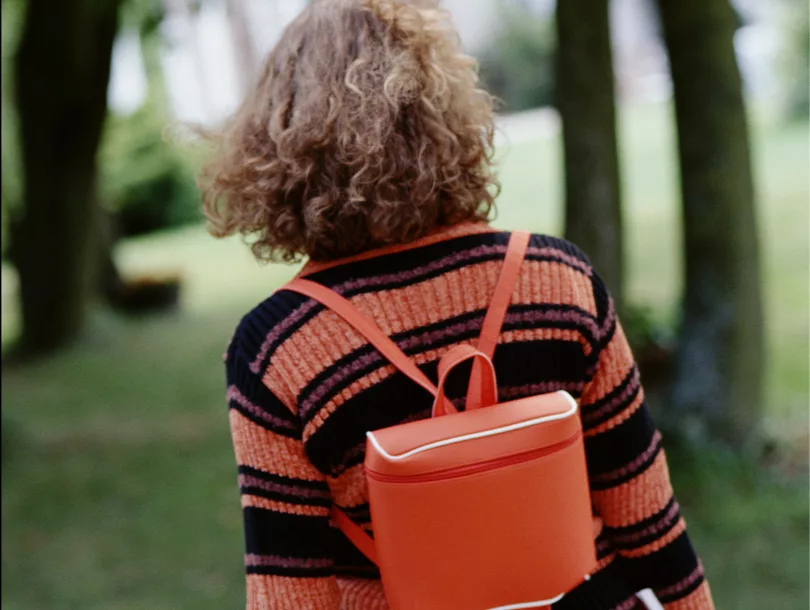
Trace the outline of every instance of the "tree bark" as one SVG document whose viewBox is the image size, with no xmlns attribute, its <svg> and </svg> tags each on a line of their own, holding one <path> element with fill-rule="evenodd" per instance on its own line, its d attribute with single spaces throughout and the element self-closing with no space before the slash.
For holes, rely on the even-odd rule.
<svg viewBox="0 0 810 610">
<path fill-rule="evenodd" d="M 23 164 L 23 211 L 12 232 L 14 260 L 20 276 L 23 327 L 21 348 L 30 353 L 45 352 L 63 345 L 75 338 L 82 328 L 90 295 L 95 291 L 97 252 L 96 157 L 105 117 L 112 48 L 118 21 L 118 0 L 28 0 L 23 31 L 15 63 L 16 94 Z"/>
<path fill-rule="evenodd" d="M 741 79 L 733 47 L 735 16 L 728 0 L 659 0 L 665 40 L 669 53 L 675 98 L 683 203 L 685 289 L 672 403 L 676 415 L 682 422 L 739 446 L 751 438 L 759 422 L 762 402 L 763 344 L 763 321 L 758 238 L 747 126 Z"/>
<path fill-rule="evenodd" d="M 612 53 L 609 29 L 608 0 L 565 0 L 557 3 L 556 22 L 558 43 L 556 84 L 557 104 L 562 118 L 565 170 L 565 237 L 578 245 L 585 251 L 611 291 L 618 305 L 623 301 L 623 245 Z"/>
</svg>

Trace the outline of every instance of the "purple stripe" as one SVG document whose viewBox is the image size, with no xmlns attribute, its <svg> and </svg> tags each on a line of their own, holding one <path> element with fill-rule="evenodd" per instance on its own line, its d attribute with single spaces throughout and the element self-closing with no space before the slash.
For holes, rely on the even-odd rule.
<svg viewBox="0 0 810 610">
<path fill-rule="evenodd" d="M 599 330 L 598 335 L 597 335 L 600 340 L 608 334 L 608 332 L 615 321 L 615 306 L 614 302 L 611 297 L 608 301 L 608 309 L 602 326 Z"/>
<path fill-rule="evenodd" d="M 320 490 L 298 486 L 291 484 L 287 485 L 266 480 L 247 474 L 238 474 L 238 483 L 241 488 L 257 488 L 271 493 L 275 493 L 299 498 L 316 499 L 329 499 L 329 494 L 328 490 Z"/>
<path fill-rule="evenodd" d="M 611 534 L 611 540 L 626 547 L 631 545 L 652 535 L 657 535 L 665 531 L 669 531 L 673 525 L 680 517 L 680 509 L 677 502 L 673 502 L 672 506 L 659 520 L 640 531 L 631 533 L 622 534 L 620 529 L 614 530 Z M 661 536 L 656 536 L 657 540 Z M 646 544 L 652 541 L 648 541 Z"/>
<path fill-rule="evenodd" d="M 656 595 L 660 598 L 663 598 L 677 595 L 694 584 L 697 580 L 702 579 L 704 575 L 702 563 L 699 561 L 697 567 L 688 576 L 672 586 L 660 589 L 656 591 Z"/>
<path fill-rule="evenodd" d="M 529 247 L 527 250 L 527 255 L 539 256 L 542 257 L 554 257 L 560 259 L 570 266 L 580 269 L 586 276 L 590 277 L 592 274 L 592 268 L 586 263 L 562 251 L 555 248 L 549 247 L 538 248 L 534 247 Z"/>
<path fill-rule="evenodd" d="M 546 311 L 530 310 L 530 311 L 507 313 L 504 319 L 503 325 L 514 325 L 523 323 L 558 322 L 572 323 L 581 327 L 586 326 L 596 340 L 599 336 L 599 329 L 597 323 L 592 317 L 577 311 Z M 540 330 L 543 328 L 533 328 L 529 330 Z"/>
<path fill-rule="evenodd" d="M 634 368 L 633 376 L 625 388 L 616 396 L 596 409 L 592 410 L 585 406 L 582 413 L 583 424 L 586 428 L 601 421 L 607 415 L 626 404 L 627 400 L 639 390 L 640 386 L 640 377 L 638 369 Z"/>
<path fill-rule="evenodd" d="M 650 444 L 647 449 L 635 459 L 627 465 L 612 471 L 591 477 L 591 482 L 603 484 L 626 477 L 627 475 L 634 474 L 649 461 L 651 457 L 659 451 L 662 437 L 658 430 L 654 434 Z"/>
<path fill-rule="evenodd" d="M 251 371 L 255 374 L 260 374 L 261 370 L 261 364 L 265 359 L 272 345 L 278 341 L 279 337 L 287 331 L 292 326 L 296 324 L 314 308 L 319 304 L 313 300 L 309 300 L 273 327 L 266 337 L 262 345 L 259 353 L 250 366 Z"/>
<path fill-rule="evenodd" d="M 549 393 L 561 390 L 574 394 L 580 393 L 584 387 L 585 382 L 544 381 L 539 383 L 499 388 L 499 395 L 500 399 L 511 399 L 517 397 L 531 396 Z"/>
<path fill-rule="evenodd" d="M 291 568 L 308 569 L 319 569 L 331 567 L 334 563 L 333 559 L 323 558 L 299 558 L 270 555 L 245 554 L 245 566 L 252 567 L 256 567 L 260 566 L 265 567 Z"/>
<path fill-rule="evenodd" d="M 633 596 L 622 602 L 618 605 L 611 610 L 634 610 L 641 607 L 641 602 L 637 596 L 634 593 Z"/>
<path fill-rule="evenodd" d="M 263 420 L 275 427 L 288 430 L 296 430 L 295 424 L 287 420 L 282 419 L 271 414 L 250 401 L 247 397 L 245 397 L 235 385 L 230 385 L 227 390 L 227 400 L 236 402 L 246 411 L 255 417 Z"/>
<path fill-rule="evenodd" d="M 489 255 L 506 253 L 506 245 L 482 245 L 446 256 L 416 268 L 404 271 L 350 280 L 334 286 L 332 290 L 342 295 L 357 289 L 366 289 L 385 284 L 414 280 L 443 268 L 457 265 L 464 261 Z M 249 368 L 258 375 L 262 363 L 270 352 L 275 350 L 275 343 L 315 307 L 315 302 L 309 300 L 272 328 L 266 337 L 257 356 Z M 544 257 L 555 257 L 581 270 L 589 277 L 592 272 L 590 266 L 560 250 L 551 247 L 537 248 L 529 247 L 526 254 Z"/>
</svg>

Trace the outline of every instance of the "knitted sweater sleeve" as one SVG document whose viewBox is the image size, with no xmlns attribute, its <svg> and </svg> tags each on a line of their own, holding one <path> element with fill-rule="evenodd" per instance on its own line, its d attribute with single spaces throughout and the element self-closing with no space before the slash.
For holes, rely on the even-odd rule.
<svg viewBox="0 0 810 610">
<path fill-rule="evenodd" d="M 594 351 L 595 370 L 582 395 L 581 409 L 591 490 L 595 508 L 604 521 L 605 533 L 619 553 L 627 574 L 638 589 L 651 588 L 667 610 L 712 610 L 714 606 L 702 566 L 692 546 L 671 485 L 661 435 L 654 425 L 646 405 L 638 369 L 609 295 L 600 278 L 593 274 L 594 297 L 597 310 L 598 335 Z"/>
<path fill-rule="evenodd" d="M 326 479 L 308 460 L 304 451 L 299 418 L 263 384 L 261 376 L 251 371 L 249 362 L 240 349 L 238 335 L 231 341 L 226 357 L 228 411 L 236 460 L 244 525 L 247 610 L 339 610 L 340 595 L 333 569 L 332 531 L 329 523 L 330 493 Z"/>
</svg>

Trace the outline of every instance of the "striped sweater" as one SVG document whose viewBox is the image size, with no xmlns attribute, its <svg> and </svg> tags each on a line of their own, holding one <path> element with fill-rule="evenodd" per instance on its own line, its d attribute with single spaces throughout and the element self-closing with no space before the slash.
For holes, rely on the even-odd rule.
<svg viewBox="0 0 810 610">
<path fill-rule="evenodd" d="M 365 432 L 428 416 L 433 397 L 391 365 L 342 319 L 315 301 L 281 289 L 242 318 L 226 352 L 227 394 L 245 529 L 248 609 L 382 610 L 387 607 L 377 571 L 328 520 L 333 503 L 368 531 L 372 531 L 363 469 Z M 563 389 L 579 400 L 593 507 L 606 526 L 597 541 L 599 568 L 592 578 L 555 605 L 554 609 L 629 609 L 638 607 L 633 593 L 651 587 L 668 610 L 704 610 L 713 608 L 709 589 L 671 487 L 660 436 L 647 410 L 637 368 L 606 289 L 582 252 L 562 239 L 536 235 L 531 239 L 494 355 L 501 401 Z M 435 383 L 439 357 L 459 343 L 475 343 L 501 267 L 509 235 L 478 223 L 454 226 L 404 246 L 384 248 L 342 261 L 306 264 L 301 274 L 338 292 L 374 321 Z M 448 396 L 458 399 L 465 393 L 463 374 L 448 383 Z"/>
</svg>

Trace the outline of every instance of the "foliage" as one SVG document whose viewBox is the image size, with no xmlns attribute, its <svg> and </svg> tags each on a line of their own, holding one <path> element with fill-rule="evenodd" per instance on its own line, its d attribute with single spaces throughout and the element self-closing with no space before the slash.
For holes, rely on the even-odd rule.
<svg viewBox="0 0 810 610">
<path fill-rule="evenodd" d="M 21 27 L 22 7 L 19 2 L 5 1 L 2 6 L 2 19 L 0 23 L 2 38 L 0 45 L 0 97 L 2 101 L 0 108 L 0 141 L 2 148 L 2 161 L 0 166 L 2 175 L 2 216 L 0 220 L 0 247 L 4 260 L 7 253 L 9 224 L 11 217 L 19 208 L 21 201 L 21 176 L 20 153 L 18 144 L 17 119 L 13 101 L 13 93 L 11 89 L 13 83 L 12 58 L 15 51 Z"/>
<path fill-rule="evenodd" d="M 181 152 L 164 140 L 163 133 L 170 121 L 159 64 L 158 46 L 161 42 L 155 35 L 142 35 L 149 89 L 145 105 L 127 117 L 110 116 L 101 156 L 102 176 L 101 186 L 102 200 L 107 208 L 117 213 L 121 233 L 126 237 L 181 225 L 201 219 L 199 199 L 194 176 Z"/>
<path fill-rule="evenodd" d="M 177 151 L 161 139 L 165 123 L 152 104 L 148 103 L 127 118 L 111 117 L 102 157 L 102 196 L 106 206 L 117 213 L 122 234 L 127 237 L 200 220 L 199 199 L 194 177 Z"/>
<path fill-rule="evenodd" d="M 553 25 L 550 21 L 538 17 L 529 11 L 516 9 L 505 13 L 499 32 L 487 50 L 483 52 L 479 60 L 481 80 L 489 91 L 503 102 L 505 111 L 514 112 L 553 104 L 554 86 L 554 53 L 555 43 Z"/>
</svg>

